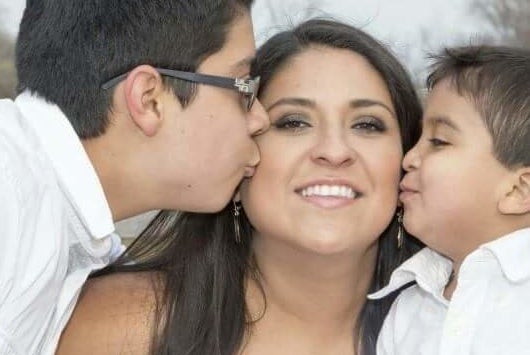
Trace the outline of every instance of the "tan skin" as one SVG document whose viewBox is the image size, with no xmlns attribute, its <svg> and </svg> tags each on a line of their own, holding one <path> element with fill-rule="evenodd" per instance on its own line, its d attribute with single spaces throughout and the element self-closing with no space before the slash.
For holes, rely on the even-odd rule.
<svg viewBox="0 0 530 355">
<path fill-rule="evenodd" d="M 80 296 L 74 312 L 62 336 L 56 353 L 57 355 L 68 354 L 88 355 L 93 354 L 149 354 L 150 343 L 154 317 L 155 295 L 152 280 L 153 273 L 124 273 L 90 280 L 86 283 Z"/>
<path fill-rule="evenodd" d="M 257 284 L 251 280 L 247 281 L 246 300 L 252 319 L 257 319 L 238 354 L 251 355 L 280 354 L 354 355 L 358 353 L 358 337 L 353 335 L 360 312 L 364 304 L 374 269 L 377 252 L 377 238 L 391 221 L 395 212 L 402 154 L 399 130 L 391 99 L 383 80 L 364 58 L 349 51 L 322 47 L 309 49 L 293 59 L 287 69 L 276 74 L 261 97 L 271 119 L 271 129 L 257 138 L 262 160 L 254 176 L 242 185 L 240 195 L 243 206 L 256 231 L 253 246 L 254 255 L 260 271 L 260 282 L 266 297 L 267 307 L 264 312 L 264 300 Z M 154 318 L 156 278 L 154 273 L 117 274 L 91 280 L 85 288 L 72 318 L 62 337 L 58 354 L 148 354 Z M 302 196 L 302 190 L 315 185 L 329 185 L 335 196 L 325 196 L 317 187 L 312 196 Z M 352 185 L 357 195 L 349 195 L 348 190 Z M 284 98 L 302 99 L 285 102 Z"/>
</svg>

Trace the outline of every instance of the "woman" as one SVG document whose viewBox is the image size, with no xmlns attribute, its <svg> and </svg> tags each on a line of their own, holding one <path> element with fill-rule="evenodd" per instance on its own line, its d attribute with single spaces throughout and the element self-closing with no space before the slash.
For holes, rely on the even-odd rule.
<svg viewBox="0 0 530 355">
<path fill-rule="evenodd" d="M 418 138 L 421 107 L 412 85 L 404 69 L 383 46 L 362 31 L 340 23 L 323 20 L 310 20 L 293 29 L 276 35 L 259 49 L 253 71 L 261 76 L 260 100 L 270 115 L 271 129 L 257 138 L 262 160 L 253 177 L 242 184 L 235 200 L 241 200 L 212 215 L 162 211 L 129 249 L 124 257 L 88 283 L 70 323 L 63 336 L 58 354 L 76 353 L 187 354 L 374 354 L 377 334 L 392 300 L 366 301 L 366 295 L 385 285 L 393 269 L 419 248 L 414 239 L 401 235 L 397 214 L 397 198 L 403 152 L 410 148 Z"/>
</svg>

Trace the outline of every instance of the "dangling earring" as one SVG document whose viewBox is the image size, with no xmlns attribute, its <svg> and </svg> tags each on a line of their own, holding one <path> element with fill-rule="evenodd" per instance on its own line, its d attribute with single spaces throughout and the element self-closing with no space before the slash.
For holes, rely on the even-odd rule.
<svg viewBox="0 0 530 355">
<path fill-rule="evenodd" d="M 233 218 L 234 222 L 235 240 L 238 245 L 241 241 L 241 237 L 240 224 L 239 218 L 240 214 L 241 204 L 238 202 L 233 201 Z"/>
<path fill-rule="evenodd" d="M 397 212 L 398 229 L 397 240 L 397 246 L 400 250 L 403 244 L 404 235 L 403 224 L 403 213 L 402 209 L 399 209 Z"/>
</svg>

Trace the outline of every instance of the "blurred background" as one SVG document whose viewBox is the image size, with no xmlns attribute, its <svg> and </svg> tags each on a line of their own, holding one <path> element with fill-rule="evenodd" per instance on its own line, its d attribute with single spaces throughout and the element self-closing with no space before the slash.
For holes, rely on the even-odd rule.
<svg viewBox="0 0 530 355">
<path fill-rule="evenodd" d="M 427 57 L 429 53 L 435 53 L 445 46 L 485 43 L 512 45 L 530 47 L 530 0 L 361 0 L 255 0 L 255 5 L 253 9 L 254 29 L 258 45 L 279 30 L 285 29 L 305 19 L 312 17 L 331 17 L 362 28 L 387 44 L 406 66 L 413 77 L 419 91 L 421 91 L 429 63 Z M 25 0 L 0 0 L 0 97 L 15 97 L 16 73 L 14 65 L 14 48 L 19 22 L 25 6 Z M 154 212 L 120 222 L 117 226 L 119 233 L 128 240 L 134 238 L 152 216 Z"/>
</svg>

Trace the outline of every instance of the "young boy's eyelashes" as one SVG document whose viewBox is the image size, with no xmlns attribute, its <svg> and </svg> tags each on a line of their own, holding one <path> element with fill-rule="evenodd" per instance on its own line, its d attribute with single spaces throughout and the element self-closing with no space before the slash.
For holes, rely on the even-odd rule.
<svg viewBox="0 0 530 355">
<path fill-rule="evenodd" d="M 449 143 L 443 140 L 433 137 L 435 138 L 431 138 L 428 140 L 431 146 L 437 148 L 449 145 Z"/>
</svg>

